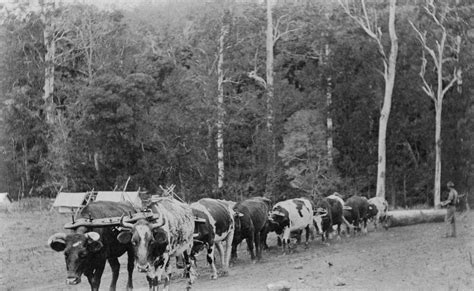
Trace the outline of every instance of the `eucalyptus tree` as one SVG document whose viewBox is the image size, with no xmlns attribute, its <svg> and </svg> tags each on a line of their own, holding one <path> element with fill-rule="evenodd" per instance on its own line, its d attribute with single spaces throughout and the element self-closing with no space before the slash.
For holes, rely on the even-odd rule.
<svg viewBox="0 0 474 291">
<path fill-rule="evenodd" d="M 422 81 L 422 88 L 426 95 L 433 101 L 435 108 L 435 151 L 436 157 L 435 166 L 434 189 L 434 206 L 439 208 L 441 196 L 441 151 L 442 147 L 441 132 L 443 101 L 449 90 L 457 83 L 462 83 L 462 71 L 459 62 L 459 58 L 462 40 L 461 32 L 451 28 L 459 19 L 456 14 L 455 8 L 452 8 L 449 3 L 442 3 L 432 0 L 426 0 L 423 8 L 428 18 L 435 25 L 424 31 L 412 23 L 412 27 L 416 32 L 419 38 L 422 49 L 422 62 L 420 72 L 420 77 Z M 430 76 L 431 71 L 428 66 L 432 67 L 436 76 Z M 431 81 L 430 77 L 434 77 L 435 81 Z"/>
<path fill-rule="evenodd" d="M 379 124 L 378 147 L 377 182 L 376 195 L 385 199 L 386 169 L 386 146 L 387 126 L 391 108 L 393 89 L 395 81 L 396 65 L 398 50 L 398 40 L 395 28 L 396 0 L 390 0 L 389 7 L 389 14 L 388 25 L 391 47 L 388 57 L 382 41 L 382 32 L 377 23 L 377 16 L 370 17 L 367 10 L 365 0 L 361 0 L 360 4 L 362 11 L 361 15 L 354 15 L 347 0 L 345 2 L 339 0 L 347 14 L 353 18 L 356 22 L 366 33 L 369 37 L 377 43 L 378 49 L 381 54 L 384 68 L 383 75 L 385 82 L 385 89 L 383 103 L 380 113 Z"/>
</svg>

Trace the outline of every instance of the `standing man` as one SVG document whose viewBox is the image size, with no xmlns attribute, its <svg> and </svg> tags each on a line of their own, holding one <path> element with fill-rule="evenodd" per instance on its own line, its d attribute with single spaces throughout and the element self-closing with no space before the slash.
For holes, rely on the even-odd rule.
<svg viewBox="0 0 474 291">
<path fill-rule="evenodd" d="M 458 194 L 456 190 L 454 188 L 454 183 L 450 181 L 446 184 L 449 190 L 449 194 L 448 199 L 442 202 L 441 203 L 442 206 L 447 206 L 447 211 L 445 219 L 446 227 L 446 236 L 444 237 L 456 237 L 455 215 L 457 200 L 458 202 Z M 450 227 L 451 229 L 451 235 L 449 235 L 450 231 Z"/>
</svg>

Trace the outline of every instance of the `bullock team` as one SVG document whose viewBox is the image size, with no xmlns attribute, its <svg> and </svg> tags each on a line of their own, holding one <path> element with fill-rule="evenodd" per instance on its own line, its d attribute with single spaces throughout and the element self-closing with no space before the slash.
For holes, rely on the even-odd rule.
<svg viewBox="0 0 474 291">
<path fill-rule="evenodd" d="M 66 262 L 67 274 L 66 283 L 72 285 L 80 283 L 82 274 L 86 276 L 92 290 L 99 290 L 102 273 L 107 261 L 112 269 L 112 281 L 109 290 L 115 290 L 120 268 L 118 258 L 126 252 L 128 256 L 128 275 L 127 290 L 133 289 L 132 274 L 135 264 L 138 271 L 146 273 L 150 290 L 157 290 L 160 283 L 164 285 L 164 290 L 168 290 L 170 282 L 170 264 L 174 256 L 177 269 L 183 269 L 190 288 L 197 275 L 196 270 L 196 254 L 205 250 L 207 260 L 212 270 L 211 278 L 216 279 L 218 274 L 215 262 L 215 250 L 219 251 L 223 274 L 228 271 L 230 261 L 237 258 L 237 247 L 245 238 L 252 261 L 260 260 L 262 256 L 262 249 L 267 248 L 266 237 L 269 232 L 276 232 L 279 244 L 285 252 L 291 247 L 291 238 L 296 237 L 299 244 L 304 229 L 306 245 L 314 227 L 320 235 L 323 241 L 329 239 L 334 231 L 339 238 L 343 226 L 350 233 L 367 232 L 367 221 L 373 218 L 375 229 L 380 222 L 386 227 L 385 223 L 388 205 L 385 199 L 353 196 L 344 201 L 337 192 L 327 197 L 315 199 L 301 198 L 288 199 L 272 205 L 271 200 L 263 197 L 254 197 L 238 203 L 218 199 L 204 198 L 190 205 L 169 197 L 161 197 L 148 205 L 147 209 L 152 215 L 127 220 L 123 217 L 131 217 L 138 212 L 132 206 L 121 203 L 100 201 L 90 203 L 78 213 L 75 220 L 85 219 L 90 221 L 113 217 L 121 217 L 120 222 L 112 225 L 77 224 L 70 234 L 56 233 L 49 238 L 48 243 L 53 250 L 64 253 Z"/>
</svg>

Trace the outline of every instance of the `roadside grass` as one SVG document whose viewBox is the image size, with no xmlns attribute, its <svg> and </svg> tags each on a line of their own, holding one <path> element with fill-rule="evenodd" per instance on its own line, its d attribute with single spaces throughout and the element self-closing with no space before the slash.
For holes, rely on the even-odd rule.
<svg viewBox="0 0 474 291">
<path fill-rule="evenodd" d="M 0 290 L 18 290 L 28 286 L 34 286 L 34 281 L 29 274 L 42 274 L 41 276 L 45 281 L 56 280 L 61 280 L 63 275 L 64 259 L 63 255 L 50 249 L 47 243 L 48 237 L 57 232 L 66 232 L 63 227 L 71 219 L 69 215 L 65 215 L 49 210 L 51 203 L 49 199 L 39 198 L 29 198 L 19 201 L 15 201 L 5 210 L 0 212 Z"/>
<path fill-rule="evenodd" d="M 10 205 L 6 206 L 0 208 L 0 213 L 20 213 L 25 214 L 23 213 L 38 212 L 49 212 L 53 203 L 53 200 L 49 198 L 31 197 L 32 198 L 27 198 L 17 201 L 13 201 Z"/>
</svg>

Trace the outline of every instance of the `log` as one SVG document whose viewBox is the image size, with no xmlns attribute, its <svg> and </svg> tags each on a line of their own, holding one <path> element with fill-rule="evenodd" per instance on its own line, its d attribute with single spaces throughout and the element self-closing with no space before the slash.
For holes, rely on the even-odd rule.
<svg viewBox="0 0 474 291">
<path fill-rule="evenodd" d="M 387 223 L 388 227 L 405 226 L 423 223 L 443 222 L 447 211 L 446 209 L 418 209 L 416 210 L 399 210 L 389 211 L 387 214 Z"/>
</svg>

